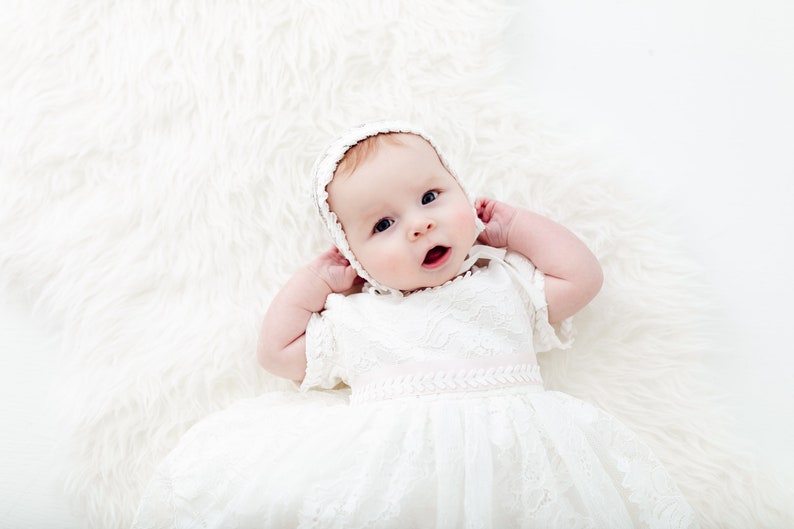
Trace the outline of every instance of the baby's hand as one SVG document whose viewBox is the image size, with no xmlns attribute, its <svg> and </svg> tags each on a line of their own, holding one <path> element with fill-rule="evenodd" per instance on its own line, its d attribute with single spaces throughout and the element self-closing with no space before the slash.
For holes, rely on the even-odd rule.
<svg viewBox="0 0 794 529">
<path fill-rule="evenodd" d="M 312 261 L 308 266 L 318 277 L 324 281 L 332 292 L 337 293 L 348 291 L 356 282 L 364 282 L 357 275 L 355 271 L 346 258 L 339 252 L 337 248 L 332 247 Z"/>
<path fill-rule="evenodd" d="M 502 202 L 487 198 L 481 197 L 476 199 L 475 204 L 475 209 L 478 216 L 485 225 L 485 230 L 478 236 L 478 241 L 493 247 L 500 248 L 508 246 L 508 235 L 510 226 L 516 214 L 516 209 Z"/>
</svg>

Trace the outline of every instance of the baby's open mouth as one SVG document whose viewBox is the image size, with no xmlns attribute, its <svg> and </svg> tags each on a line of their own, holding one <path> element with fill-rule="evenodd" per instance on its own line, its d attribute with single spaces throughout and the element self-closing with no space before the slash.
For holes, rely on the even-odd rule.
<svg viewBox="0 0 794 529">
<path fill-rule="evenodd" d="M 423 262 L 423 265 L 432 267 L 434 265 L 441 262 L 448 253 L 450 249 L 448 247 L 440 246 L 435 246 L 428 251 Z"/>
</svg>

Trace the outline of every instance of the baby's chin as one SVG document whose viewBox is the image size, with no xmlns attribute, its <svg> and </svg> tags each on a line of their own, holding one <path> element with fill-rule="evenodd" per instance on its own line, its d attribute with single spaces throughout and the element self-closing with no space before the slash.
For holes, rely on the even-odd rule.
<svg viewBox="0 0 794 529">
<path fill-rule="evenodd" d="M 429 251 L 422 266 L 422 272 L 411 280 L 406 278 L 402 281 L 391 278 L 380 278 L 374 274 L 370 274 L 375 282 L 389 289 L 408 293 L 440 286 L 453 280 L 467 271 L 462 269 L 465 261 L 468 257 L 472 246 L 476 243 L 476 238 L 471 245 L 467 246 L 465 251 L 461 251 L 459 246 L 444 246 L 445 252 L 437 252 L 438 246 Z"/>
<path fill-rule="evenodd" d="M 438 287 L 451 281 L 466 272 L 457 272 L 457 271 L 462 263 L 453 268 L 456 272 L 449 274 L 438 274 L 426 281 L 422 281 L 413 283 L 403 283 L 398 286 L 392 286 L 385 283 L 379 283 L 391 289 L 400 291 L 404 293 L 408 293 L 426 289 Z M 377 281 L 377 278 L 373 278 Z"/>
</svg>

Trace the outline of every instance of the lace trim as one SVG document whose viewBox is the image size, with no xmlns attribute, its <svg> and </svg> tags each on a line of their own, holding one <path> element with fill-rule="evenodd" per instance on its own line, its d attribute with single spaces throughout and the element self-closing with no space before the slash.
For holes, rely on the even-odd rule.
<svg viewBox="0 0 794 529">
<path fill-rule="evenodd" d="M 428 292 L 443 288 L 460 280 L 469 277 L 483 269 L 482 267 L 476 266 L 460 274 L 440 285 L 432 287 L 426 287 L 411 291 L 406 291 L 402 293 L 404 296 L 420 292 Z M 389 295 L 366 282 L 362 288 L 362 292 L 373 295 Z"/>
<path fill-rule="evenodd" d="M 535 364 L 519 364 L 475 369 L 465 369 L 450 371 L 439 371 L 409 375 L 401 375 L 358 386 L 352 387 L 351 404 L 407 397 L 453 392 L 462 392 L 478 391 L 522 385 L 543 385 L 539 366 Z"/>
</svg>

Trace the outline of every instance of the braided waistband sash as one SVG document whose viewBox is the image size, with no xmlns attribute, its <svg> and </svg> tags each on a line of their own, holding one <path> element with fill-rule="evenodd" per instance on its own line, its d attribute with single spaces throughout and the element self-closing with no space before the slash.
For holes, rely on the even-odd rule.
<svg viewBox="0 0 794 529">
<path fill-rule="evenodd" d="M 543 383 L 538 365 L 533 354 L 518 354 L 463 360 L 421 362 L 386 369 L 361 377 L 352 386 L 351 403 L 359 403 L 408 397 L 457 392 L 469 392 L 523 385 L 533 385 L 542 387 Z"/>
</svg>

